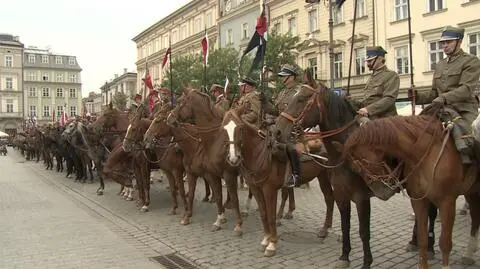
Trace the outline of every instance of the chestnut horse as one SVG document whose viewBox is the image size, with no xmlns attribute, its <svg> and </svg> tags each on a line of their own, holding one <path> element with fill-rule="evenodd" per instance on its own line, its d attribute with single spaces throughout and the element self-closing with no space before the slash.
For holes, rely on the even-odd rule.
<svg viewBox="0 0 480 269">
<path fill-rule="evenodd" d="M 429 268 L 426 256 L 428 231 L 427 230 L 427 210 L 431 201 L 439 209 L 441 220 L 441 234 L 439 244 L 442 254 L 442 268 L 450 268 L 449 256 L 452 248 L 452 231 L 455 217 L 456 201 L 459 195 L 464 194 L 470 206 L 470 213 L 472 221 L 470 242 L 467 248 L 467 252 L 462 259 L 463 263 L 470 264 L 474 262 L 472 255 L 477 246 L 478 236 L 478 230 L 480 223 L 480 183 L 475 181 L 478 175 L 476 167 L 470 167 L 462 165 L 459 153 L 449 132 L 444 132 L 442 124 L 435 116 L 422 115 L 418 116 L 384 118 L 369 122 L 351 134 L 344 147 L 344 153 L 346 157 L 367 182 L 373 181 L 394 179 L 387 183 L 407 190 L 415 213 L 417 223 L 419 252 L 420 256 L 419 268 Z M 402 161 L 405 165 L 403 179 L 397 179 L 385 162 L 386 157 L 393 157 Z"/>
<path fill-rule="evenodd" d="M 150 169 L 152 165 L 158 165 L 164 172 L 168 179 L 171 194 L 173 202 L 172 210 L 168 213 L 175 216 L 178 206 L 177 194 L 179 190 L 186 212 L 187 210 L 187 204 L 183 180 L 183 176 L 184 170 L 182 162 L 183 154 L 176 151 L 172 143 L 170 143 L 171 137 L 167 137 L 156 141 L 155 145 L 151 144 L 147 148 L 144 144 L 143 138 L 145 133 L 151 124 L 151 120 L 140 117 L 144 114 L 141 110 L 145 108 L 142 104 L 138 109 L 136 116 L 132 118 L 123 142 L 123 148 L 125 152 L 131 152 L 134 157 L 134 169 L 136 175 L 144 177 L 141 184 L 138 184 L 139 188 L 139 196 L 143 202 L 142 211 L 147 211 L 150 199 L 149 196 L 150 183 L 149 181 L 150 177 L 145 174 L 150 174 Z M 149 167 L 144 167 L 146 165 Z"/>
<path fill-rule="evenodd" d="M 222 125 L 229 137 L 229 151 L 227 156 L 229 163 L 238 165 L 249 187 L 257 202 L 260 212 L 264 233 L 264 237 L 261 243 L 265 256 L 270 257 L 275 255 L 277 241 L 276 218 L 277 198 L 278 190 L 283 187 L 285 176 L 285 170 L 289 167 L 286 162 L 278 161 L 272 154 L 269 140 L 260 135 L 258 128 L 241 120 L 235 109 L 226 112 Z M 301 162 L 301 180 L 300 184 L 305 184 L 317 177 L 327 205 L 327 212 L 321 234 L 325 237 L 328 229 L 332 224 L 332 220 L 334 201 L 332 190 L 326 170 L 320 163 L 314 160 Z"/>
<path fill-rule="evenodd" d="M 144 138 L 147 142 L 157 136 L 163 137 L 172 135 L 184 152 L 183 159 L 183 164 L 187 173 L 188 193 L 188 212 L 184 216 L 181 223 L 188 224 L 192 215 L 197 177 L 204 177 L 213 190 L 213 197 L 217 206 L 217 218 L 212 227 L 214 231 L 221 229 L 221 224 L 227 221 L 224 213 L 225 209 L 222 203 L 222 191 L 221 178 L 224 178 L 236 217 L 236 224 L 234 228 L 234 234 L 238 236 L 243 234 L 242 227 L 243 221 L 239 207 L 237 188 L 237 181 L 238 171 L 227 164 L 226 159 L 228 138 L 226 133 L 221 127 L 222 116 L 213 105 L 209 96 L 197 90 L 185 89 L 182 98 L 166 119 L 159 118 L 155 119 Z"/>
</svg>

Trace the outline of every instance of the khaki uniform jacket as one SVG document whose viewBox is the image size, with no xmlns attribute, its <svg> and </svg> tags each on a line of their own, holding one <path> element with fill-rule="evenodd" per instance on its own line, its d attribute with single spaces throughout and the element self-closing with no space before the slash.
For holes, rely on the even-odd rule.
<svg viewBox="0 0 480 269">
<path fill-rule="evenodd" d="M 430 104 L 436 97 L 440 96 L 444 98 L 447 106 L 453 109 L 461 115 L 465 120 L 471 124 L 478 114 L 478 103 L 474 95 L 474 91 L 479 82 L 480 72 L 480 59 L 461 50 L 456 54 L 442 60 L 437 63 L 433 77 L 432 90 L 428 92 L 422 92 L 418 93 L 416 102 L 419 104 Z"/>
<path fill-rule="evenodd" d="M 254 125 L 259 126 L 259 118 L 260 110 L 261 106 L 260 93 L 253 91 L 243 95 L 239 100 L 237 109 L 242 120 L 249 123 Z M 271 103 L 267 102 L 264 107 L 265 112 L 274 115 L 279 113 L 277 111 Z"/>
<path fill-rule="evenodd" d="M 296 93 L 300 90 L 301 85 L 297 85 L 291 88 L 285 88 L 280 91 L 273 99 L 274 99 L 274 104 L 278 111 L 281 112 L 285 111 L 291 101 Z"/>
<path fill-rule="evenodd" d="M 369 114 L 369 118 L 372 119 L 380 118 L 397 115 L 397 112 L 395 104 L 399 90 L 399 77 L 397 73 L 389 69 L 385 66 L 384 66 L 373 72 L 364 89 L 364 98 L 360 101 L 352 100 L 355 107 L 358 109 L 365 107 Z"/>
<path fill-rule="evenodd" d="M 170 112 L 172 109 L 173 108 L 171 102 L 167 102 L 163 104 L 160 102 L 158 102 L 154 107 L 152 110 L 152 113 L 150 117 L 152 119 L 159 117 L 161 115 L 167 116 L 165 115 Z"/>
<path fill-rule="evenodd" d="M 221 113 L 222 117 L 224 117 L 223 116 L 228 109 L 229 111 L 230 105 L 228 99 L 226 99 L 223 95 L 219 95 L 215 103 L 215 108 Z"/>
</svg>

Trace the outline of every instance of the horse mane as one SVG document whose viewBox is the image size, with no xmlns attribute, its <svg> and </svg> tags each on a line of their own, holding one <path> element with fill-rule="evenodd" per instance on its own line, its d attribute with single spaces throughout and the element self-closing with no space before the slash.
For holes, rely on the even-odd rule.
<svg viewBox="0 0 480 269">
<path fill-rule="evenodd" d="M 339 125 L 343 125 L 347 123 L 353 119 L 355 112 L 349 103 L 342 97 L 338 95 L 334 92 L 324 87 L 319 91 L 321 91 L 323 99 L 327 109 L 326 113 L 328 121 L 326 122 L 328 127 L 332 128 L 339 127 L 337 126 L 330 126 L 334 124 Z"/>
<path fill-rule="evenodd" d="M 196 93 L 205 100 L 206 103 L 208 108 L 213 116 L 214 116 L 214 118 L 221 120 L 223 119 L 222 115 L 219 110 L 215 107 L 214 103 L 211 101 L 211 97 L 207 94 L 197 89 L 192 89 L 191 93 L 192 92 Z"/>
<path fill-rule="evenodd" d="M 387 146 L 399 143 L 399 134 L 407 135 L 410 139 L 415 140 L 426 133 L 436 136 L 434 138 L 440 141 L 442 140 L 442 133 L 441 126 L 435 117 L 424 115 L 419 116 L 397 116 L 384 118 L 371 121 L 356 129 L 348 138 L 344 146 L 344 155 L 354 150 L 355 146 Z"/>
</svg>

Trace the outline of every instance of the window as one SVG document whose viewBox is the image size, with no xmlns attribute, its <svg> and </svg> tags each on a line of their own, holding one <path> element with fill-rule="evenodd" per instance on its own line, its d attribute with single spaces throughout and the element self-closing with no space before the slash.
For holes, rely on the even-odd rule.
<svg viewBox="0 0 480 269">
<path fill-rule="evenodd" d="M 49 90 L 49 88 L 42 88 L 42 96 L 45 97 L 50 97 Z"/>
<path fill-rule="evenodd" d="M 46 64 L 50 63 L 49 62 L 49 60 L 48 55 L 42 55 L 41 58 L 41 63 Z"/>
<path fill-rule="evenodd" d="M 57 106 L 57 117 L 60 118 L 63 111 L 63 106 Z"/>
<path fill-rule="evenodd" d="M 334 56 L 334 78 L 338 79 L 343 77 L 343 53 L 335 53 Z"/>
<path fill-rule="evenodd" d="M 312 10 L 308 12 L 309 24 L 309 31 L 310 33 L 316 31 L 317 29 L 318 24 L 317 21 L 317 10 Z"/>
<path fill-rule="evenodd" d="M 432 12 L 437 11 L 444 9 L 444 5 L 443 1 L 445 0 L 428 0 L 428 12 Z"/>
<path fill-rule="evenodd" d="M 173 31 L 172 34 L 172 43 L 176 43 L 178 39 L 178 33 L 177 31 Z"/>
<path fill-rule="evenodd" d="M 357 0 L 357 14 L 356 12 L 357 18 L 360 18 L 366 15 L 365 10 L 365 0 Z"/>
<path fill-rule="evenodd" d="M 226 45 L 234 44 L 233 43 L 233 34 L 232 29 L 228 29 L 226 32 Z"/>
<path fill-rule="evenodd" d="M 288 34 L 289 32 L 292 36 L 296 36 L 297 35 L 296 18 L 294 17 L 288 19 Z"/>
<path fill-rule="evenodd" d="M 208 28 L 212 26 L 213 26 L 213 21 L 212 12 L 208 12 L 207 14 L 206 12 L 206 27 Z"/>
<path fill-rule="evenodd" d="M 429 42 L 429 71 L 434 71 L 436 63 L 444 58 L 443 50 L 441 45 L 439 41 L 432 41 L 434 42 Z"/>
<path fill-rule="evenodd" d="M 159 41 L 157 38 L 154 42 L 154 53 L 159 51 Z"/>
<path fill-rule="evenodd" d="M 56 95 L 56 97 L 63 97 L 63 89 L 61 88 L 57 88 Z"/>
<path fill-rule="evenodd" d="M 13 100 L 14 99 L 6 99 L 6 103 L 7 107 L 6 105 L 7 111 L 5 112 L 9 113 L 13 113 L 14 112 L 13 105 L 14 107 Z"/>
<path fill-rule="evenodd" d="M 406 46 L 402 46 L 395 48 L 395 56 L 396 70 L 398 74 L 409 74 L 410 67 L 409 60 L 408 45 L 404 45 Z"/>
<path fill-rule="evenodd" d="M 249 38 L 248 37 L 248 23 L 245 23 L 243 24 L 242 25 L 241 31 L 242 35 L 241 33 L 242 40 L 245 39 Z"/>
<path fill-rule="evenodd" d="M 28 62 L 31 63 L 35 63 L 35 60 L 36 58 L 34 54 L 29 54 L 28 57 Z"/>
<path fill-rule="evenodd" d="M 77 108 L 75 106 L 71 106 L 70 109 L 70 116 L 74 117 L 75 115 L 76 117 L 77 112 Z"/>
<path fill-rule="evenodd" d="M 69 92 L 70 99 L 71 98 L 76 98 L 77 97 L 76 93 L 76 89 L 72 88 L 74 89 L 70 89 Z"/>
<path fill-rule="evenodd" d="M 55 63 L 58 64 L 63 64 L 63 60 L 61 56 L 56 56 L 55 59 Z"/>
<path fill-rule="evenodd" d="M 335 25 L 339 24 L 343 22 L 343 6 L 344 8 L 343 4 L 340 8 L 333 8 L 333 24 Z"/>
<path fill-rule="evenodd" d="M 202 29 L 201 18 L 196 18 L 194 22 L 195 32 L 195 33 L 199 33 Z"/>
<path fill-rule="evenodd" d="M 468 49 L 469 53 L 476 56 L 480 58 L 480 31 L 479 33 L 475 33 L 468 35 Z"/>
<path fill-rule="evenodd" d="M 168 36 L 165 36 L 164 39 L 164 43 L 163 41 L 164 45 L 164 48 L 168 48 L 169 46 L 169 41 Z"/>
<path fill-rule="evenodd" d="M 59 82 L 64 82 L 64 74 L 62 73 L 57 73 L 56 76 L 56 81 Z"/>
<path fill-rule="evenodd" d="M 7 77 L 5 81 L 6 81 L 5 88 L 7 90 L 12 90 L 13 88 L 13 79 L 11 77 Z"/>
<path fill-rule="evenodd" d="M 36 94 L 36 88 L 32 87 L 30 88 L 29 89 L 29 95 L 30 97 L 34 97 L 38 96 Z"/>
<path fill-rule="evenodd" d="M 409 0 L 394 0 L 395 2 L 395 13 L 394 11 L 395 16 L 394 19 L 395 21 L 400 20 L 406 19 L 408 16 L 408 5 L 407 1 Z"/>
<path fill-rule="evenodd" d="M 355 49 L 355 61 L 356 75 L 361 75 L 365 74 L 366 70 L 365 68 L 366 50 L 365 48 L 359 48 Z"/>
<path fill-rule="evenodd" d="M 48 73 L 44 73 L 42 77 L 42 81 L 49 81 L 49 74 Z"/>
<path fill-rule="evenodd" d="M 183 41 L 187 36 L 187 30 L 186 25 L 183 25 L 180 29 L 180 37 Z"/>
<path fill-rule="evenodd" d="M 37 114 L 36 106 L 30 106 L 30 116 L 34 117 L 32 116 L 35 116 L 36 118 Z"/>
<path fill-rule="evenodd" d="M 75 65 L 76 63 L 75 57 L 69 57 L 68 60 L 69 65 Z"/>
<path fill-rule="evenodd" d="M 73 83 L 77 82 L 77 78 L 76 74 L 70 74 L 69 77 L 69 82 L 73 82 Z"/>
<path fill-rule="evenodd" d="M 43 116 L 46 117 L 50 117 L 50 107 L 48 106 L 44 106 L 43 112 Z"/>
<path fill-rule="evenodd" d="M 36 72 L 29 72 L 27 75 L 27 80 L 31 81 L 35 81 L 37 80 L 36 76 Z"/>
<path fill-rule="evenodd" d="M 317 79 L 318 70 L 318 66 L 317 59 L 316 57 L 312 58 L 309 58 L 308 60 L 308 64 L 309 68 L 311 68 L 313 72 L 314 79 Z"/>
<path fill-rule="evenodd" d="M 277 22 L 279 21 L 275 22 L 273 25 L 273 29 L 272 27 L 273 31 L 274 31 L 278 33 L 281 33 L 281 22 Z"/>
<path fill-rule="evenodd" d="M 5 67 L 13 67 L 13 56 L 10 55 L 6 55 L 5 58 Z"/>
</svg>

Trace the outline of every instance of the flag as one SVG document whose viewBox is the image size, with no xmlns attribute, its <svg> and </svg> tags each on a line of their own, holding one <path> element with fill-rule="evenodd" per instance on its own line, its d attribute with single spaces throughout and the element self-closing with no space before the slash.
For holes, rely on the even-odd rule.
<svg viewBox="0 0 480 269">
<path fill-rule="evenodd" d="M 59 121 L 59 125 L 60 127 L 64 127 L 65 126 L 67 121 L 68 121 L 68 117 L 66 113 L 66 106 L 65 104 L 62 110 L 61 116 Z"/>
<path fill-rule="evenodd" d="M 53 110 L 52 117 L 52 122 L 55 122 L 55 109 L 56 108 L 52 107 L 52 112 Z"/>
<path fill-rule="evenodd" d="M 229 80 L 227 76 L 226 79 L 224 89 L 224 97 L 227 98 L 228 92 L 228 90 Z"/>
<path fill-rule="evenodd" d="M 262 11 L 260 15 L 257 19 L 256 29 L 249 43 L 243 53 L 242 58 L 251 51 L 255 48 L 257 48 L 257 52 L 253 62 L 251 70 L 257 67 L 264 56 L 265 52 L 266 45 L 266 41 L 264 36 L 267 31 L 267 19 L 265 15 L 265 4 L 263 4 Z"/>
<path fill-rule="evenodd" d="M 336 0 L 336 7 L 338 8 L 342 8 L 340 7 L 344 4 L 345 0 Z"/>
<path fill-rule="evenodd" d="M 207 30 L 205 27 L 205 35 L 201 42 L 203 54 L 204 56 L 204 65 L 207 66 L 208 66 L 209 47 L 209 42 L 208 37 Z"/>
<path fill-rule="evenodd" d="M 164 73 L 166 70 L 166 66 L 167 62 L 168 64 L 170 63 L 171 51 L 171 47 L 169 47 L 166 52 L 163 59 L 162 64 L 162 69 Z"/>
<path fill-rule="evenodd" d="M 145 78 L 142 79 L 145 84 L 145 86 L 149 88 L 149 89 L 153 89 L 153 87 L 152 78 L 151 78 L 149 70 L 147 64 L 146 65 L 146 69 Z"/>
</svg>

